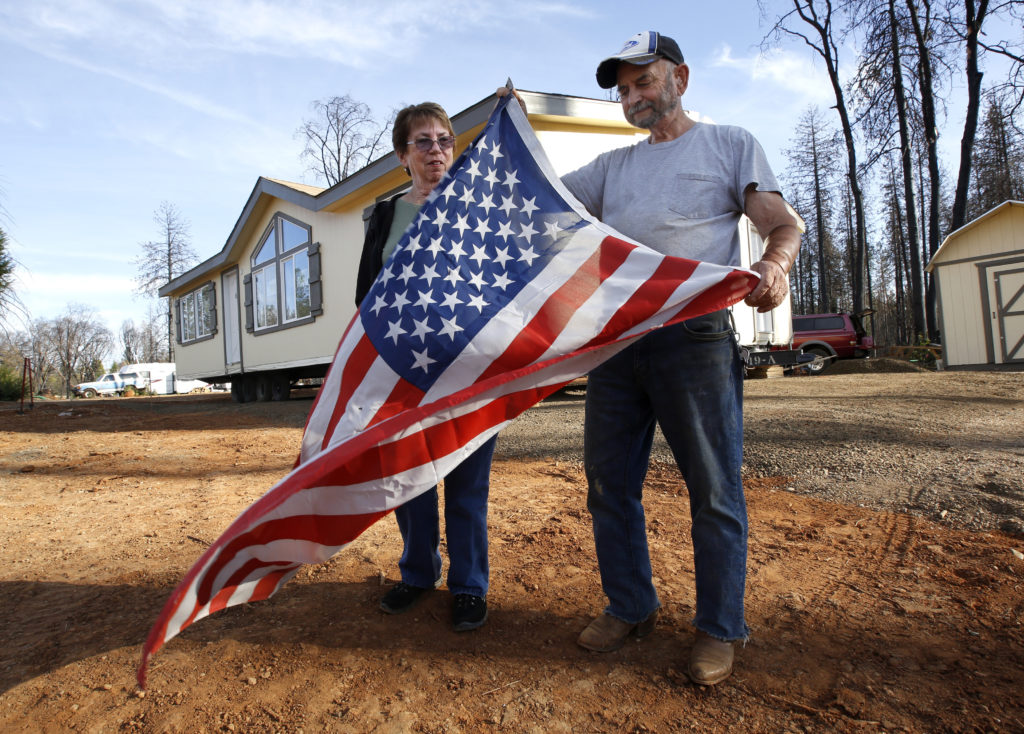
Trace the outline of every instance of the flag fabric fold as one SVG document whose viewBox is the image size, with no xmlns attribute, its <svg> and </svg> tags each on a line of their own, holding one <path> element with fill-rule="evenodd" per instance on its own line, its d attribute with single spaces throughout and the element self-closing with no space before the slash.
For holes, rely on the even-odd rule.
<svg viewBox="0 0 1024 734">
<path fill-rule="evenodd" d="M 324 562 L 390 511 L 436 484 L 474 450 L 522 412 L 653 329 L 731 305 L 749 293 L 759 277 L 751 271 L 664 256 L 625 237 L 592 218 L 571 195 L 554 172 L 519 105 L 510 96 L 502 99 L 479 135 L 453 166 L 406 232 L 346 330 L 308 418 L 295 469 L 243 512 L 195 563 L 166 602 L 144 645 L 137 678 L 143 687 L 151 655 L 190 624 L 225 607 L 270 597 L 305 564 Z"/>
</svg>

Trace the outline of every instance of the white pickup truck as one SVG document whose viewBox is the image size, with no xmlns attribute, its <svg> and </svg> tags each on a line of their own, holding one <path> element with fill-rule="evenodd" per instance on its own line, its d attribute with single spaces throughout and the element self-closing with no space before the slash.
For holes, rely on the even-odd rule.
<svg viewBox="0 0 1024 734">
<path fill-rule="evenodd" d="M 134 373 L 108 373 L 98 380 L 77 384 L 71 388 L 76 397 L 92 398 L 101 395 L 108 396 L 132 394 L 143 386 L 139 384 L 139 376 Z"/>
</svg>

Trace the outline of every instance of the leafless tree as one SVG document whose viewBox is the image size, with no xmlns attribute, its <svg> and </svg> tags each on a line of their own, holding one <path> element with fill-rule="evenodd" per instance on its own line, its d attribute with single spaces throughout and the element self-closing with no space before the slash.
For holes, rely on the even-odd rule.
<svg viewBox="0 0 1024 734">
<path fill-rule="evenodd" d="M 113 337 L 109 329 L 100 322 L 91 308 L 81 304 L 69 304 L 64 314 L 40 325 L 40 337 L 47 342 L 46 347 L 63 379 L 65 395 L 71 395 L 71 386 L 76 382 L 81 371 L 107 355 L 113 347 Z"/>
<path fill-rule="evenodd" d="M 316 100 L 311 105 L 313 113 L 296 132 L 296 136 L 306 144 L 300 158 L 308 163 L 308 169 L 320 180 L 325 180 L 328 186 L 333 186 L 348 176 L 390 150 L 389 139 L 394 115 L 382 126 L 377 122 L 368 106 L 346 94 L 325 100 Z"/>
<path fill-rule="evenodd" d="M 127 364 L 142 362 L 142 354 L 144 346 L 144 335 L 143 330 L 136 327 L 134 320 L 129 319 L 122 322 L 119 335 L 122 351 L 121 358 Z"/>
<path fill-rule="evenodd" d="M 791 0 L 792 9 L 775 20 L 769 37 L 791 37 L 799 39 L 824 61 L 836 101 L 834 108 L 839 116 L 846 149 L 848 178 L 854 211 L 855 238 L 850 273 L 853 309 L 857 312 L 864 310 L 864 275 L 867 244 L 867 228 L 854 128 L 847 104 L 843 82 L 840 76 L 840 46 L 844 41 L 845 34 L 842 24 L 847 20 L 842 9 L 834 7 L 832 0 Z"/>
<path fill-rule="evenodd" d="M 155 212 L 153 218 L 160 231 L 160 239 L 140 243 L 141 253 L 136 259 L 137 271 L 136 281 L 138 290 L 142 295 L 155 296 L 159 288 L 185 272 L 198 261 L 198 256 L 191 246 L 190 237 L 190 225 L 173 204 L 164 200 Z M 173 344 L 172 334 L 173 322 L 169 299 L 161 299 L 163 306 L 163 317 L 166 323 L 167 344 Z M 170 347 L 168 356 L 173 357 Z"/>
<path fill-rule="evenodd" d="M 837 131 L 829 126 L 823 113 L 816 107 L 810 107 L 800 116 L 791 139 L 792 147 L 785 150 L 789 165 L 786 171 L 787 188 L 793 204 L 804 211 L 807 228 L 802 247 L 808 250 L 807 256 L 798 258 L 796 270 L 790 276 L 796 280 L 793 287 L 797 307 L 801 313 L 832 310 L 832 280 L 837 274 L 834 266 L 833 222 L 836 212 L 835 195 L 837 172 L 834 162 L 842 153 L 842 143 Z"/>
</svg>

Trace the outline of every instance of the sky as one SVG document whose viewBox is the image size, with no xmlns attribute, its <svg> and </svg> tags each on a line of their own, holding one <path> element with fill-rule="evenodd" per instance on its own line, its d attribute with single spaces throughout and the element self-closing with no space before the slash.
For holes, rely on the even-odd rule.
<svg viewBox="0 0 1024 734">
<path fill-rule="evenodd" d="M 89 305 L 116 335 L 124 319 L 142 320 L 152 300 L 135 294 L 139 243 L 160 238 L 153 214 L 167 200 L 189 223 L 192 246 L 202 261 L 221 250 L 259 176 L 318 184 L 300 157 L 303 142 L 295 135 L 315 100 L 346 94 L 369 105 L 382 122 L 394 108 L 427 100 L 439 102 L 452 115 L 490 95 L 509 78 L 521 89 L 605 99 L 594 79 L 596 65 L 636 32 L 655 29 L 678 40 L 692 74 L 683 105 L 717 122 L 745 126 L 760 140 L 777 174 L 782 173 L 797 117 L 811 104 L 826 108 L 833 102 L 824 71 L 803 47 L 792 44 L 763 53 L 758 49 L 767 31 L 754 0 L 719 0 L 713 3 L 586 0 L 452 0 L 442 3 L 353 0 L 0 0 L 0 226 L 7 232 L 19 269 L 18 293 L 33 319 L 58 317 L 71 304 Z"/>
</svg>

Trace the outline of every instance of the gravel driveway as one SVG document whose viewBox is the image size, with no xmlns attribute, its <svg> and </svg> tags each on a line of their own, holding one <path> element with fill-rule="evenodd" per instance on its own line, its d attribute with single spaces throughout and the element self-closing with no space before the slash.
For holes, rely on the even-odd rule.
<svg viewBox="0 0 1024 734">
<path fill-rule="evenodd" d="M 786 476 L 788 490 L 832 501 L 917 515 L 974 530 L 999 530 L 1024 535 L 1024 372 L 949 372 L 905 371 L 905 363 L 875 360 L 841 365 L 845 369 L 815 377 L 792 377 L 747 381 L 745 388 L 745 477 Z M 583 390 L 562 391 L 531 410 L 502 432 L 497 451 L 503 457 L 557 457 L 564 462 L 582 462 Z M 672 462 L 672 457 L 659 433 L 655 445 L 653 461 Z"/>
</svg>

